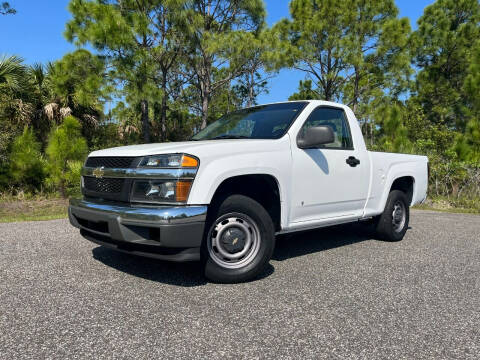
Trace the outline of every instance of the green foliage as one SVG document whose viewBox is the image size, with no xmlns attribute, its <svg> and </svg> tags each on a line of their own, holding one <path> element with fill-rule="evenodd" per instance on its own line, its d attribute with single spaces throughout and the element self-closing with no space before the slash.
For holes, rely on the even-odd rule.
<svg viewBox="0 0 480 360">
<path fill-rule="evenodd" d="M 182 141 L 227 112 L 255 104 L 258 94 L 268 92 L 268 81 L 278 70 L 286 68 L 303 71 L 306 76 L 289 100 L 312 99 L 335 100 L 351 106 L 357 116 L 368 147 L 376 150 L 413 153 L 428 155 L 431 167 L 430 191 L 435 197 L 460 206 L 479 204 L 480 122 L 480 3 L 476 0 L 438 0 L 426 8 L 415 32 L 411 33 L 408 19 L 399 17 L 394 0 L 290 0 L 290 16 L 269 28 L 265 24 L 265 6 L 263 0 L 70 0 L 68 8 L 72 15 L 66 26 L 65 37 L 79 47 L 86 45 L 93 51 L 79 49 L 52 63 L 26 66 L 21 58 L 6 55 L 0 58 L 0 191 L 13 186 L 33 192 L 42 186 L 42 179 L 48 175 L 47 185 L 65 195 L 78 189 L 80 167 L 87 150 L 152 141 Z M 2 1 L 0 13 L 14 13 L 13 9 Z M 48 172 L 41 165 L 43 156 L 49 161 Z"/>
<path fill-rule="evenodd" d="M 61 125 L 53 129 L 49 136 L 46 152 L 48 158 L 50 169 L 49 183 L 55 186 L 60 192 L 63 197 L 66 197 L 69 187 L 78 185 L 80 180 L 80 170 L 81 164 L 87 154 L 88 150 L 86 141 L 81 135 L 81 126 L 78 120 L 71 116 L 67 116 Z"/>
<path fill-rule="evenodd" d="M 233 86 L 233 90 L 238 94 L 242 100 L 242 105 L 249 107 L 255 105 L 257 96 L 262 93 L 268 93 L 268 80 L 275 76 L 277 72 L 273 69 L 269 57 L 269 53 L 275 51 L 275 44 L 272 40 L 274 35 L 270 29 L 263 29 L 257 33 L 250 32 L 245 35 L 249 38 L 244 40 L 244 45 L 242 48 L 242 55 L 245 59 L 244 64 L 244 73 L 238 77 L 237 84 Z"/>
<path fill-rule="evenodd" d="M 114 122 L 107 122 L 99 125 L 90 141 L 91 145 L 89 147 L 90 150 L 96 150 L 124 145 L 126 143 L 121 141 L 120 134 L 121 130 L 118 124 Z"/>
<path fill-rule="evenodd" d="M 105 66 L 104 61 L 86 50 L 81 49 L 65 55 L 61 60 L 54 63 L 48 75 L 50 84 L 51 91 L 54 95 L 53 99 L 55 104 L 58 104 L 59 109 L 63 108 L 66 114 L 70 114 L 76 117 L 81 121 L 82 127 L 82 134 L 89 139 L 93 137 L 101 120 L 103 113 L 103 104 L 109 98 L 108 94 L 111 90 L 108 85 L 105 75 Z"/>
<path fill-rule="evenodd" d="M 472 49 L 469 64 L 467 75 L 464 84 L 464 90 L 469 101 L 472 106 L 470 119 L 467 123 L 465 137 L 464 141 L 467 145 L 469 149 L 465 155 L 465 158 L 471 161 L 480 162 L 480 81 L 480 40 L 477 40 Z"/>
<path fill-rule="evenodd" d="M 101 105 L 100 101 L 102 97 L 105 84 L 104 74 L 105 70 L 104 62 L 98 57 L 93 55 L 87 50 L 81 49 L 71 53 L 67 54 L 59 61 L 54 64 L 50 76 L 52 90 L 57 96 L 61 105 L 70 107 L 73 109 L 77 107 L 91 108 L 101 112 Z"/>
<path fill-rule="evenodd" d="M 23 132 L 20 136 L 16 138 L 12 145 L 10 165 L 10 174 L 16 184 L 21 187 L 33 192 L 41 187 L 46 175 L 46 164 L 41 153 L 41 145 L 37 140 L 33 131 L 31 128 L 25 127 Z"/>
<path fill-rule="evenodd" d="M 166 105 L 169 95 L 173 90 L 170 86 L 171 70 L 177 66 L 177 60 L 183 53 L 183 33 L 182 24 L 186 22 L 185 0 L 174 0 L 164 1 L 156 0 L 136 1 L 132 0 L 107 2 L 103 1 L 93 1 L 71 0 L 68 8 L 74 17 L 67 23 L 65 35 L 67 39 L 79 45 L 89 44 L 102 54 L 107 57 L 112 70 L 109 75 L 113 79 L 122 83 L 119 92 L 132 107 L 139 108 L 141 115 L 143 139 L 146 143 L 150 141 L 150 111 L 152 103 L 161 102 L 160 118 L 162 135 L 165 140 Z"/>
<path fill-rule="evenodd" d="M 24 90 L 26 75 L 27 68 L 23 63 L 23 59 L 17 56 L 7 56 L 5 55 L 0 58 L 0 91 L 20 92 Z"/>
<path fill-rule="evenodd" d="M 303 80 L 305 81 L 300 80 L 298 88 L 298 92 L 291 95 L 288 99 L 289 101 L 298 100 L 308 100 L 319 99 L 319 95 L 316 91 L 312 89 L 312 81 L 310 80 Z"/>
<path fill-rule="evenodd" d="M 8 159 L 8 153 L 9 147 L 14 138 L 20 134 L 24 126 L 30 124 L 30 117 L 33 111 L 32 106 L 24 101 L 26 93 L 28 93 L 28 71 L 21 58 L 16 56 L 5 56 L 0 57 L 0 166 L 5 166 L 5 163 Z"/>
<path fill-rule="evenodd" d="M 368 106 L 374 97 L 380 97 L 388 90 L 389 96 L 396 96 L 405 90 L 408 75 L 411 71 L 408 50 L 410 26 L 407 19 L 397 19 L 398 10 L 392 0 L 372 1 L 330 0 L 325 1 L 307 0 L 292 0 L 290 4 L 291 19 L 284 19 L 275 25 L 274 30 L 279 39 L 278 50 L 272 54 L 272 60 L 280 67 L 286 66 L 303 71 L 313 81 L 320 99 L 329 100 L 340 100 L 352 106 L 360 119 L 368 115 Z M 357 104 L 363 104 L 363 108 L 357 108 Z"/>
<path fill-rule="evenodd" d="M 480 3 L 476 0 L 438 0 L 425 9 L 423 16 L 418 21 L 418 30 L 412 35 L 412 49 L 414 64 L 419 68 L 413 95 L 408 102 L 416 104 L 416 110 L 421 109 L 422 119 L 416 124 L 412 121 L 406 125 L 411 127 L 409 134 L 415 144 L 415 151 L 428 155 L 431 168 L 430 188 L 432 194 L 454 200 L 458 206 L 461 202 L 468 204 L 467 198 L 477 203 L 480 196 L 480 171 L 479 167 L 480 155 L 480 109 L 478 101 L 480 86 L 480 48 L 478 40 L 480 33 Z"/>
<path fill-rule="evenodd" d="M 378 109 L 382 115 L 383 119 L 382 127 L 384 135 L 381 139 L 381 145 L 384 150 L 391 152 L 400 152 L 407 153 L 412 151 L 412 145 L 407 136 L 408 132 L 406 127 L 404 126 L 402 106 L 394 103 L 393 105 L 383 107 Z"/>
<path fill-rule="evenodd" d="M 198 99 L 196 107 L 201 116 L 201 122 L 198 127 L 202 129 L 207 125 L 210 101 L 213 95 L 240 75 L 246 71 L 247 64 L 253 59 L 251 43 L 254 37 L 264 24 L 265 12 L 263 0 L 243 0 L 237 1 L 215 0 L 197 0 L 191 2 L 191 7 L 188 8 L 187 39 L 187 69 L 191 75 L 193 88 L 198 92 L 194 98 Z"/>
<path fill-rule="evenodd" d="M 416 81 L 416 89 L 420 103 L 432 123 L 442 124 L 460 131 L 464 131 L 469 120 L 470 101 L 464 90 L 469 67 L 471 61 L 472 45 L 480 38 L 480 3 L 476 0 L 439 0 L 425 8 L 424 14 L 418 21 L 418 29 L 413 36 L 416 46 L 414 59 L 416 66 L 420 68 Z"/>
<path fill-rule="evenodd" d="M 10 6 L 11 5 L 7 2 L 1 2 L 0 5 L 0 15 L 16 14 L 16 10 Z"/>
</svg>

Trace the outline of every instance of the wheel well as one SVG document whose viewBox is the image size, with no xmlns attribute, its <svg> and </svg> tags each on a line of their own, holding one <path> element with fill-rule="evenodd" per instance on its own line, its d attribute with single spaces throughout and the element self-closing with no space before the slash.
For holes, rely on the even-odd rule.
<svg viewBox="0 0 480 360">
<path fill-rule="evenodd" d="M 405 193 L 409 202 L 409 204 L 411 204 L 413 196 L 414 184 L 414 178 L 410 176 L 404 176 L 406 177 L 402 177 L 395 179 L 395 180 L 392 184 L 390 191 L 397 190 L 399 190 Z"/>
<path fill-rule="evenodd" d="M 235 194 L 244 195 L 252 198 L 261 204 L 269 214 L 274 224 L 276 231 L 279 231 L 281 227 L 281 221 L 280 196 L 279 187 L 276 178 L 270 175 L 264 174 L 251 174 L 232 177 L 227 179 L 222 182 L 215 192 L 211 201 L 211 205 L 208 209 L 216 209 L 227 196 Z"/>
</svg>

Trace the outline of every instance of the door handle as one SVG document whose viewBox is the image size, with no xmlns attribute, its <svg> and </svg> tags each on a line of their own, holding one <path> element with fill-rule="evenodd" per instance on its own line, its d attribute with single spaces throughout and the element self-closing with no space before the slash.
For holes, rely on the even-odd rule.
<svg viewBox="0 0 480 360">
<path fill-rule="evenodd" d="M 346 163 L 352 167 L 355 167 L 360 164 L 360 160 L 355 158 L 354 156 L 351 156 L 346 159 Z"/>
</svg>

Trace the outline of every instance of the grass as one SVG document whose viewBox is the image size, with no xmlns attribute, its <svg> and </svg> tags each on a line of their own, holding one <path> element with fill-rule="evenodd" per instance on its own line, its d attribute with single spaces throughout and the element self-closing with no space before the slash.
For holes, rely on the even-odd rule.
<svg viewBox="0 0 480 360">
<path fill-rule="evenodd" d="M 421 210 L 425 210 L 441 212 L 453 213 L 474 214 L 480 214 L 480 211 L 476 210 L 477 209 L 461 208 L 454 208 L 456 207 L 448 208 L 440 208 L 435 206 L 431 206 L 424 204 L 421 204 L 413 206 L 413 209 Z"/>
<path fill-rule="evenodd" d="M 68 200 L 60 198 L 57 196 L 46 196 L 42 195 L 38 196 L 25 195 L 21 194 L 16 196 L 10 195 L 0 194 L 0 222 L 37 221 L 67 218 Z M 424 204 L 416 205 L 415 209 L 457 213 L 469 213 L 480 214 L 480 208 L 478 199 L 458 201 L 454 202 L 446 198 L 428 198 Z"/>
<path fill-rule="evenodd" d="M 476 198 L 469 199 L 469 198 L 454 199 L 450 199 L 446 197 L 427 197 L 427 200 L 422 204 L 416 205 L 412 208 L 423 210 L 430 210 L 442 212 L 476 214 L 480 214 L 480 199 Z"/>
<path fill-rule="evenodd" d="M 0 222 L 34 221 L 49 220 L 65 218 L 67 217 L 68 199 L 45 197 L 35 197 L 28 199 L 18 199 L 18 197 L 2 196 L 0 199 Z"/>
</svg>

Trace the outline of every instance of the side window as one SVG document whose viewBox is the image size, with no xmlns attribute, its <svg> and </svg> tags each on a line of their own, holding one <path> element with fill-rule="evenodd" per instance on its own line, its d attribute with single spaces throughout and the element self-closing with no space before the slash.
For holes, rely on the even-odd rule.
<svg viewBox="0 0 480 360">
<path fill-rule="evenodd" d="M 334 142 L 332 143 L 323 145 L 322 148 L 343 149 L 353 149 L 353 145 L 348 123 L 343 110 L 329 107 L 318 107 L 312 111 L 305 123 L 300 131 L 302 136 L 309 127 L 316 126 L 330 126 L 334 133 Z"/>
</svg>

